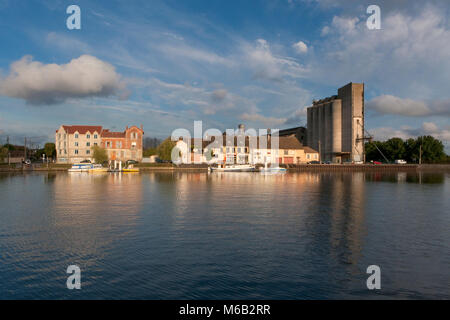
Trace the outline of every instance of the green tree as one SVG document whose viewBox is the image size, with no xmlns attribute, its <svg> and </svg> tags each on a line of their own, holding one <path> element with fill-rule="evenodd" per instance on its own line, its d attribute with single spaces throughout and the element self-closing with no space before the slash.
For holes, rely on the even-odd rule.
<svg viewBox="0 0 450 320">
<path fill-rule="evenodd" d="M 144 150 L 143 155 L 145 157 L 149 157 L 155 155 L 159 154 L 158 153 L 157 148 L 148 148 Z"/>
<path fill-rule="evenodd" d="M 163 160 L 170 161 L 171 159 L 171 153 L 173 148 L 175 147 L 176 143 L 169 138 L 168 138 L 162 142 L 157 148 L 157 153 L 160 159 Z"/>
<path fill-rule="evenodd" d="M 54 158 L 56 155 L 56 148 L 54 143 L 45 143 L 44 148 L 44 152 L 46 155 L 46 157 L 49 157 Z"/>
<path fill-rule="evenodd" d="M 109 161 L 107 151 L 99 146 L 97 146 L 97 145 L 92 147 L 93 155 L 93 156 L 95 163 L 102 164 L 105 162 Z"/>
<path fill-rule="evenodd" d="M 443 143 L 439 140 L 431 136 L 424 136 L 416 138 L 416 144 L 422 145 L 422 163 L 436 163 L 445 162 L 446 158 L 446 154 L 444 151 L 444 147 Z"/>
<path fill-rule="evenodd" d="M 373 141 L 365 144 L 366 160 L 367 161 L 376 161 L 385 162 L 384 158 L 378 149 L 380 149 L 383 154 L 385 153 L 385 149 L 384 142 L 377 141 Z"/>
<path fill-rule="evenodd" d="M 417 140 L 416 140 L 412 138 L 408 138 L 405 144 L 406 146 L 406 151 L 407 155 L 405 160 L 412 163 L 417 163 L 419 160 L 420 144 L 417 143 Z"/>
<path fill-rule="evenodd" d="M 8 152 L 9 152 L 8 148 L 4 146 L 0 146 L 0 162 L 3 163 L 4 161 L 8 156 Z"/>
<path fill-rule="evenodd" d="M 392 162 L 393 162 L 397 159 L 405 159 L 407 155 L 407 150 L 405 142 L 400 138 L 395 137 L 388 140 L 383 143 L 383 147 L 384 151 L 383 152 L 388 159 Z"/>
</svg>

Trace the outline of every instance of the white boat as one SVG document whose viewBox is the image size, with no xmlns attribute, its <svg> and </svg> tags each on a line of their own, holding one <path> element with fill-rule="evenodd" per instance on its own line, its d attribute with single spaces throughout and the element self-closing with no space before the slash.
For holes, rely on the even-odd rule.
<svg viewBox="0 0 450 320">
<path fill-rule="evenodd" d="M 265 167 L 260 169 L 260 172 L 264 174 L 282 173 L 286 173 L 287 171 L 287 169 L 285 168 L 279 167 L 279 165 L 267 167 L 267 163 L 265 163 Z"/>
<path fill-rule="evenodd" d="M 256 170 L 254 165 L 246 164 L 234 164 L 230 165 L 218 165 L 218 167 L 209 167 L 210 172 L 211 171 L 220 172 L 252 172 Z"/>
<path fill-rule="evenodd" d="M 88 172 L 89 170 L 89 169 L 93 168 L 93 165 L 89 163 L 80 163 L 76 164 L 73 164 L 71 168 L 67 170 L 69 171 L 67 172 Z"/>
</svg>

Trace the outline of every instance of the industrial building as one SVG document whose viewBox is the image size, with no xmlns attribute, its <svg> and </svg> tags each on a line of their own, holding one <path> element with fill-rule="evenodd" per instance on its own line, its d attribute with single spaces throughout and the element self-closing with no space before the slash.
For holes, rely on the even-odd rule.
<svg viewBox="0 0 450 320">
<path fill-rule="evenodd" d="M 338 94 L 318 101 L 314 100 L 312 106 L 307 109 L 307 131 L 306 138 L 308 146 L 319 151 L 321 162 L 341 163 L 349 161 L 355 162 L 364 161 L 364 83 L 350 83 L 338 89 Z"/>
</svg>

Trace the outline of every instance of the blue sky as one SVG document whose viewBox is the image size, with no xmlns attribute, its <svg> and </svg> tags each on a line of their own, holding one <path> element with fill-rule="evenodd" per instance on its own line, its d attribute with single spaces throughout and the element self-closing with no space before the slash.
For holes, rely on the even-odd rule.
<svg viewBox="0 0 450 320">
<path fill-rule="evenodd" d="M 411 1 L 290 0 L 208 1 L 22 1 L 0 0 L 0 138 L 2 143 L 8 134 L 11 140 L 22 141 L 24 136 L 32 137 L 37 142 L 54 139 L 54 130 L 61 124 L 98 124 L 120 131 L 127 125 L 143 123 L 147 136 L 166 137 L 176 128 L 192 128 L 194 120 L 203 120 L 205 128 L 235 128 L 239 122 L 255 128 L 284 128 L 306 124 L 305 109 L 313 99 L 336 94 L 337 88 L 349 82 L 364 82 L 366 86 L 366 127 L 378 140 L 396 136 L 405 138 L 422 134 L 431 134 L 444 141 L 449 153 L 450 131 L 450 38 L 449 3 L 445 1 L 430 1 L 425 4 Z M 66 7 L 76 3 L 81 9 L 81 30 L 68 30 L 66 26 Z M 366 9 L 369 4 L 378 4 L 381 9 L 381 30 L 368 30 Z"/>
</svg>

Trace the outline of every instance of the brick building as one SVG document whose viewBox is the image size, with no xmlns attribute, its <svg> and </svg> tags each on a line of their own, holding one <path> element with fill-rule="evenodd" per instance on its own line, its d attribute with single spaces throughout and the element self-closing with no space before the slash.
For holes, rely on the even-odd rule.
<svg viewBox="0 0 450 320">
<path fill-rule="evenodd" d="M 141 161 L 143 153 L 142 149 L 143 135 L 144 134 L 142 124 L 140 128 L 136 126 L 127 127 L 124 132 L 113 132 L 100 126 L 95 126 L 73 125 L 71 126 L 63 125 L 56 131 L 55 138 L 55 143 L 58 163 L 77 163 L 86 160 L 94 161 L 93 156 L 92 147 L 97 145 L 106 149 L 110 160 L 119 160 L 123 161 L 132 160 Z"/>
</svg>

